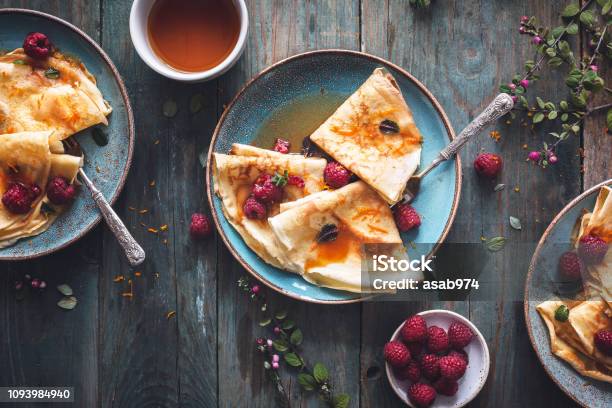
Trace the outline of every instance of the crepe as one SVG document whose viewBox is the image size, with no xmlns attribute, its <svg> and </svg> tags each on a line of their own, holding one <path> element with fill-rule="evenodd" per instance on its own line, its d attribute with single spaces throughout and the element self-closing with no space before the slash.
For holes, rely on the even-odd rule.
<svg viewBox="0 0 612 408">
<path fill-rule="evenodd" d="M 582 375 L 602 381 L 612 383 L 612 358 L 601 353 L 594 345 L 594 336 L 599 330 L 612 328 L 612 321 L 606 312 L 608 308 L 604 301 L 589 301 L 565 303 L 558 300 L 551 300 L 542 303 L 536 307 L 549 331 L 552 353 L 567 362 Z M 568 319 L 565 323 L 555 319 L 555 312 L 559 306 L 566 304 L 570 310 Z"/>
<path fill-rule="evenodd" d="M 277 242 L 267 220 L 255 220 L 247 218 L 243 213 L 242 207 L 249 195 L 254 182 L 261 174 L 266 173 L 272 175 L 276 173 L 283 174 L 286 170 L 288 174 L 301 177 L 305 184 L 303 188 L 287 184 L 284 188 L 284 201 L 292 201 L 324 189 L 323 172 L 326 165 L 326 160 L 318 158 L 308 158 L 298 155 L 290 155 L 242 145 L 233 145 L 232 152 L 239 152 L 248 150 L 249 156 L 213 154 L 214 190 L 223 202 L 223 211 L 228 221 L 239 233 L 250 248 L 266 262 L 276 267 L 286 269 L 288 262 L 282 248 Z M 267 212 L 270 217 L 281 211 L 277 203 Z"/>
<path fill-rule="evenodd" d="M 278 242 L 282 244 L 284 253 L 289 260 L 288 268 L 293 271 L 302 275 L 307 281 L 320 286 L 360 293 L 367 290 L 368 282 L 362 280 L 362 273 L 366 264 L 364 244 L 378 244 L 374 250 L 377 255 L 388 254 L 400 259 L 405 256 L 405 251 L 390 209 L 386 202 L 372 189 L 360 180 L 333 191 L 327 190 L 281 205 L 281 213 L 268 220 Z M 336 238 L 330 241 L 322 240 L 320 233 L 330 226 L 335 226 L 338 232 Z M 419 274 L 414 274 L 413 278 L 418 279 L 423 277 Z"/>
<path fill-rule="evenodd" d="M 412 113 L 404 99 L 398 85 L 392 75 L 378 67 L 359 89 L 352 95 L 311 135 L 310 139 L 330 155 L 377 191 L 389 204 L 394 204 L 400 200 L 408 180 L 419 166 L 421 151 L 422 136 L 414 121 Z"/>
<path fill-rule="evenodd" d="M 0 57 L 0 133 L 14 133 L 26 131 L 52 131 L 51 142 L 62 140 L 84 129 L 97 124 L 108 124 L 106 116 L 111 113 L 111 107 L 104 99 L 96 84 L 95 79 L 80 62 L 56 52 L 44 62 L 31 60 L 20 48 Z M 57 78 L 54 71 L 47 71 L 51 69 L 57 70 Z"/>
</svg>

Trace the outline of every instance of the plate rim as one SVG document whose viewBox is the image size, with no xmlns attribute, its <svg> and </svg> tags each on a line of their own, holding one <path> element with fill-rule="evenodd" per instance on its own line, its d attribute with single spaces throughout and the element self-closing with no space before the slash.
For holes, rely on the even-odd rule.
<svg viewBox="0 0 612 408">
<path fill-rule="evenodd" d="M 589 188 L 570 201 L 553 219 L 542 235 L 534 252 L 531 259 L 527 275 L 525 280 L 524 291 L 524 311 L 525 323 L 528 333 L 531 346 L 539 360 L 540 364 L 544 369 L 546 373 L 561 390 L 576 403 L 583 407 L 589 407 L 584 402 L 579 400 L 565 387 L 560 383 L 550 370 L 548 366 L 544 363 L 543 359 L 535 344 L 535 340 L 532 329 L 532 322 L 529 313 L 529 285 L 532 280 L 536 261 L 539 256 L 545 242 L 555 226 L 565 215 L 589 195 L 601 188 L 608 185 L 612 185 L 612 177 Z"/>
<path fill-rule="evenodd" d="M 317 304 L 347 304 L 361 302 L 373 296 L 360 296 L 352 299 L 334 300 L 324 300 L 301 296 L 291 293 L 269 281 L 255 271 L 238 253 L 227 237 L 214 210 L 212 178 L 212 171 L 211 167 L 213 150 L 221 128 L 225 121 L 227 115 L 249 87 L 264 75 L 283 65 L 293 61 L 314 56 L 340 54 L 369 59 L 379 64 L 393 68 L 411 81 L 427 98 L 442 120 L 451 142 L 456 138 L 454 130 L 442 106 L 433 95 L 423 84 L 407 71 L 401 67 L 383 58 L 359 51 L 332 48 L 332 49 L 317 50 L 309 51 L 290 56 L 272 64 L 259 72 L 246 82 L 244 86 L 237 92 L 225 109 L 219 119 L 212 136 L 207 157 L 206 172 L 206 184 L 207 196 L 213 220 L 218 232 L 226 246 L 233 256 L 252 276 L 265 285 L 277 292 L 294 299 Z M 433 256 L 447 237 L 456 215 L 461 194 L 462 182 L 462 171 L 460 154 L 456 154 L 455 159 L 455 167 L 456 175 L 454 196 L 449 217 L 441 234 L 436 244 L 427 256 L 428 259 Z"/>
<path fill-rule="evenodd" d="M 135 140 L 135 127 L 132 107 L 131 106 L 128 93 L 123 80 L 119 72 L 110 58 L 102 48 L 85 32 L 71 23 L 59 17 L 50 14 L 35 10 L 19 8 L 0 8 L 0 14 L 24 14 L 44 18 L 60 24 L 74 32 L 85 40 L 101 57 L 111 71 L 120 91 L 125 107 L 127 113 L 128 127 L 128 154 L 126 164 L 123 172 L 119 180 L 115 194 L 109 199 L 109 203 L 113 205 L 123 190 L 132 163 Z M 65 248 L 71 245 L 83 237 L 96 226 L 97 226 L 101 219 L 101 215 L 99 212 L 92 222 L 73 238 L 55 247 L 37 253 L 22 255 L 14 255 L 8 256 L 0 255 L 0 261 L 16 261 L 33 259 L 45 256 Z"/>
</svg>

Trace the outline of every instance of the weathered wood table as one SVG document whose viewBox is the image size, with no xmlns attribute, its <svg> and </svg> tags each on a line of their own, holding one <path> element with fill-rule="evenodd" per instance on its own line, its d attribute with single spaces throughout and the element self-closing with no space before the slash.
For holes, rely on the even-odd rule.
<svg viewBox="0 0 612 408">
<path fill-rule="evenodd" d="M 537 14 L 545 23 L 557 20 L 558 7 L 553 0 L 437 1 L 428 11 L 415 11 L 406 0 L 249 0 L 250 26 L 247 49 L 238 65 L 221 78 L 204 84 L 188 85 L 166 80 L 146 67 L 134 51 L 129 37 L 128 20 L 131 2 L 126 0 L 25 1 L 0 0 L 0 7 L 24 7 L 48 12 L 76 24 L 102 45 L 114 61 L 125 80 L 135 112 L 137 139 L 134 160 L 127 184 L 116 208 L 148 253 L 141 277 L 134 277 L 134 298 L 119 296 L 123 288 L 112 280 L 118 275 L 133 276 L 111 234 L 103 224 L 70 248 L 36 261 L 0 264 L 0 363 L 0 385 L 74 385 L 78 407 L 212 406 L 235 407 L 273 407 L 274 390 L 263 374 L 261 357 L 253 351 L 253 339 L 261 334 L 254 308 L 235 283 L 245 273 L 218 239 L 196 244 L 188 238 L 189 214 L 207 209 L 203 171 L 198 156 L 207 150 L 213 129 L 224 107 L 251 76 L 276 61 L 302 51 L 327 48 L 360 50 L 386 58 L 408 70 L 428 87 L 444 107 L 456 131 L 461 130 L 496 94 L 498 85 L 520 70 L 531 49 L 517 33 L 519 16 Z M 525 163 L 523 144 L 536 147 L 543 132 L 533 133 L 518 123 L 495 125 L 502 137 L 497 143 L 485 133 L 462 152 L 464 176 L 460 208 L 448 241 L 475 243 L 483 236 L 504 235 L 523 244 L 495 254 L 479 278 L 491 281 L 481 302 L 468 299 L 430 303 L 366 303 L 332 307 L 301 303 L 270 292 L 270 302 L 287 308 L 305 333 L 304 354 L 312 361 L 322 361 L 329 367 L 336 389 L 351 394 L 351 406 L 378 407 L 401 406 L 385 379 L 380 348 L 405 315 L 435 306 L 452 309 L 469 317 L 484 333 L 491 351 L 491 371 L 485 388 L 471 406 L 504 407 L 573 406 L 542 369 L 529 343 L 523 317 L 522 288 L 533 248 L 553 216 L 582 190 L 612 176 L 608 163 L 612 153 L 612 138 L 604 133 L 604 118 L 590 119 L 582 136 L 563 144 L 558 165 L 543 171 Z M 479 150 L 500 151 L 506 161 L 502 181 L 511 187 L 498 194 L 477 181 L 471 162 Z M 13 284 L 27 273 L 45 279 L 51 288 L 18 302 Z M 80 304 L 69 313 L 55 306 L 58 296 L 53 286 L 66 282 L 74 288 Z M 294 406 L 318 406 L 316 398 L 301 395 L 293 375 L 284 375 Z M 563 79 L 549 74 L 553 79 L 539 82 L 537 91 L 555 98 L 564 95 Z M 167 242 L 140 226 L 141 221 L 151 225 L 168 224 Z M 172 120 L 162 115 L 162 103 L 171 98 L 178 102 L 179 112 Z M 191 115 L 188 101 L 197 92 L 205 96 L 203 110 Z M 510 230 L 507 223 L 509 214 L 522 219 L 523 231 Z M 129 211 L 129 207 L 149 209 L 145 216 Z M 176 317 L 166 318 L 169 311 L 176 311 Z M 461 253 L 444 253 L 459 258 Z M 583 147 L 584 159 L 577 153 Z"/>
</svg>

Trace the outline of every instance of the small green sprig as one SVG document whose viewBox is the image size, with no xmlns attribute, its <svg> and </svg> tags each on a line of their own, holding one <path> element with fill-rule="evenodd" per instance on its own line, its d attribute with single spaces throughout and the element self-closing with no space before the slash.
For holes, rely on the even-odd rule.
<svg viewBox="0 0 612 408">
<path fill-rule="evenodd" d="M 256 339 L 256 349 L 265 356 L 263 364 L 269 378 L 274 382 L 277 392 L 277 401 L 280 406 L 287 407 L 290 403 L 278 370 L 282 360 L 288 366 L 297 371 L 297 380 L 302 390 L 306 392 L 316 392 L 323 403 L 332 408 L 345 408 L 349 406 L 350 398 L 347 394 L 334 394 L 327 368 L 320 362 L 311 367 L 301 354 L 300 347 L 303 341 L 303 332 L 289 316 L 286 311 L 269 312 L 266 298 L 259 285 L 251 283 L 248 277 L 241 277 L 238 281 L 238 287 L 249 296 L 252 301 L 258 304 L 262 316 L 259 322 L 259 327 L 266 327 L 272 330 L 273 336 L 267 339 L 261 338 Z"/>
</svg>

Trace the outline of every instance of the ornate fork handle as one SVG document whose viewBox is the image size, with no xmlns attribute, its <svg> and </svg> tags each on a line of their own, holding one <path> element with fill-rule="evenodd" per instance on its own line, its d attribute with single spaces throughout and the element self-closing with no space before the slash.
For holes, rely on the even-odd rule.
<svg viewBox="0 0 612 408">
<path fill-rule="evenodd" d="M 507 113 L 513 108 L 514 104 L 510 95 L 502 93 L 496 96 L 494 100 L 485 108 L 483 112 L 476 117 L 452 142 L 443 149 L 430 165 L 418 175 L 421 176 L 426 174 L 442 162 L 447 160 L 454 156 L 463 145 L 474 136 L 480 133 L 484 127 Z"/>
<path fill-rule="evenodd" d="M 121 220 L 104 197 L 87 176 L 81 168 L 79 172 L 82 179 L 87 186 L 91 193 L 92 197 L 98 206 L 104 219 L 122 247 L 129 261 L 130 265 L 135 266 L 139 265 L 145 260 L 145 253 L 143 249 L 132 236 Z"/>
</svg>

